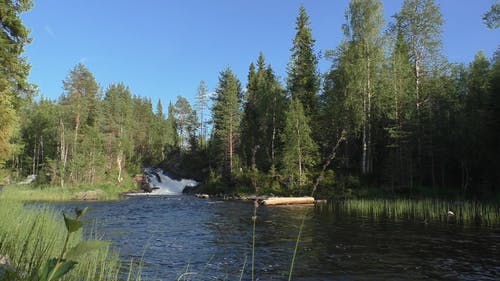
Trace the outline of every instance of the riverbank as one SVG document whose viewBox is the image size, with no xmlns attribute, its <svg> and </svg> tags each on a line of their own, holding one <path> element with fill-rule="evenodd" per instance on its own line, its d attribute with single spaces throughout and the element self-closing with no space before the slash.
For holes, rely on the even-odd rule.
<svg viewBox="0 0 500 281">
<path fill-rule="evenodd" d="M 134 189 L 136 187 L 129 185 L 124 185 L 120 186 L 115 184 L 106 184 L 71 186 L 67 186 L 63 188 L 59 186 L 42 186 L 20 185 L 13 185 L 5 186 L 0 192 L 0 199 L 3 199 L 13 201 L 110 201 L 119 200 L 123 194 Z"/>
</svg>

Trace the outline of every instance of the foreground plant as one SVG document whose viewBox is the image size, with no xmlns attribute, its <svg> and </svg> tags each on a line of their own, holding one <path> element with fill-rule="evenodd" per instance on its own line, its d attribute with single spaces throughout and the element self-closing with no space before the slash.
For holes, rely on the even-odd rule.
<svg viewBox="0 0 500 281">
<path fill-rule="evenodd" d="M 39 272 L 39 274 L 36 279 L 40 281 L 54 281 L 60 279 L 74 268 L 77 263 L 75 260 L 79 257 L 91 251 L 98 250 L 106 247 L 110 244 L 108 242 L 95 240 L 81 241 L 75 246 L 68 249 L 68 243 L 72 234 L 76 232 L 82 228 L 83 223 L 80 219 L 88 210 L 88 206 L 82 210 L 76 209 L 75 211 L 76 215 L 75 219 L 68 218 L 65 213 L 63 215 L 67 232 L 64 244 L 59 257 L 49 259 Z"/>
</svg>

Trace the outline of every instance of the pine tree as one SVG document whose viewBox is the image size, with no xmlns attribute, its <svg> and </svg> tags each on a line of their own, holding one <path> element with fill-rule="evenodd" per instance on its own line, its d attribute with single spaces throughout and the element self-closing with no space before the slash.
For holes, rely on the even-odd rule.
<svg viewBox="0 0 500 281">
<path fill-rule="evenodd" d="M 65 92 L 60 101 L 65 115 L 60 121 L 61 133 L 61 150 L 62 174 L 61 179 L 65 178 L 66 164 L 69 164 L 69 176 L 72 182 L 76 183 L 80 182 L 83 178 L 82 172 L 85 168 L 86 163 L 85 154 L 90 153 L 80 147 L 85 135 L 91 128 L 95 126 L 100 114 L 98 106 L 100 101 L 99 91 L 99 87 L 92 73 L 82 64 L 78 64 L 72 69 L 67 77 L 63 82 Z M 60 185 L 64 185 L 63 181 Z"/>
<path fill-rule="evenodd" d="M 8 158 L 14 148 L 11 142 L 11 138 L 15 133 L 17 126 L 18 118 L 16 111 L 24 101 L 29 100 L 35 91 L 34 86 L 27 81 L 30 69 L 30 65 L 22 55 L 25 46 L 30 43 L 29 31 L 24 25 L 19 15 L 31 9 L 33 5 L 32 1 L 28 0 L 21 0 L 17 1 L 4 1 L 0 6 L 0 93 L 0 166 L 3 165 L 3 161 Z"/>
<path fill-rule="evenodd" d="M 287 78 L 288 89 L 292 97 L 300 100 L 304 107 L 305 113 L 308 118 L 313 119 L 316 117 L 318 105 L 319 77 L 317 67 L 317 58 L 314 52 L 314 45 L 315 41 L 312 36 L 312 31 L 310 27 L 309 18 L 304 7 L 301 5 L 296 23 L 296 35 L 293 41 L 293 46 L 291 50 L 291 58 L 288 67 L 288 80 Z"/>
<path fill-rule="evenodd" d="M 236 147 L 238 144 L 238 139 L 240 120 L 240 104 L 241 88 L 240 83 L 229 67 L 225 71 L 221 72 L 216 92 L 213 109 L 213 131 L 214 155 L 217 162 L 217 166 L 223 175 L 231 177 L 234 171 L 236 159 Z"/>
<path fill-rule="evenodd" d="M 500 28 L 500 1 L 496 0 L 496 2 L 492 4 L 490 10 L 483 15 L 483 20 L 487 27 L 491 29 L 495 29 Z"/>
<path fill-rule="evenodd" d="M 305 112 L 301 103 L 298 99 L 292 99 L 287 110 L 285 120 L 285 125 L 283 133 L 281 137 L 284 143 L 282 166 L 283 164 L 282 172 L 287 178 L 290 190 L 301 190 L 307 183 L 307 172 L 315 166 L 317 155 L 317 147 L 311 137 L 311 132 Z"/>
</svg>

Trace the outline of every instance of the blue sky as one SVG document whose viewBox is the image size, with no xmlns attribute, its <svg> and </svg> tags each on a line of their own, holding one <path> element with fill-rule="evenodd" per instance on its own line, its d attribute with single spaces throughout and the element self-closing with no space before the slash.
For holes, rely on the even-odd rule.
<svg viewBox="0 0 500 281">
<path fill-rule="evenodd" d="M 142 1 L 120 0 L 35 0 L 35 8 L 22 16 L 25 23 L 32 32 L 33 43 L 26 48 L 25 55 L 32 65 L 30 81 L 39 85 L 40 95 L 53 99 L 58 98 L 63 91 L 62 82 L 73 67 L 80 62 L 88 67 L 103 88 L 114 82 L 123 82 L 130 87 L 133 94 L 150 97 L 155 105 L 158 98 L 165 104 L 181 95 L 193 101 L 199 82 L 204 79 L 211 92 L 216 87 L 220 71 L 230 66 L 245 86 L 249 63 L 255 61 L 260 51 L 264 53 L 267 63 L 271 64 L 279 77 L 284 81 L 294 34 L 295 22 L 299 7 L 303 3 L 309 15 L 317 52 L 336 48 L 343 37 L 341 29 L 349 0 L 288 0 L 284 1 L 264 0 L 164 0 L 146 0 Z M 470 62 L 478 50 L 483 50 L 489 58 L 500 44 L 500 30 L 490 30 L 481 22 L 482 14 L 489 9 L 494 0 L 437 0 L 445 20 L 443 31 L 443 53 L 452 62 Z M 383 2 L 386 22 L 400 9 L 402 0 L 387 0 Z M 331 63 L 320 58 L 320 71 L 325 72 Z"/>
</svg>

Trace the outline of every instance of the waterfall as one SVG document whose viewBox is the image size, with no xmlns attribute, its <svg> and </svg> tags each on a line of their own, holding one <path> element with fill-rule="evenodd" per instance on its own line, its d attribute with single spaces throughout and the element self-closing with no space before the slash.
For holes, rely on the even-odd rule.
<svg viewBox="0 0 500 281">
<path fill-rule="evenodd" d="M 148 182 L 150 186 L 153 190 L 149 195 L 180 195 L 186 186 L 190 186 L 191 187 L 199 184 L 195 180 L 187 179 L 183 179 L 177 180 L 173 179 L 166 174 L 162 169 L 158 168 L 146 168 L 145 172 Z"/>
</svg>

